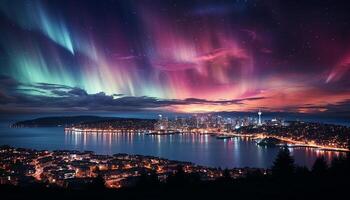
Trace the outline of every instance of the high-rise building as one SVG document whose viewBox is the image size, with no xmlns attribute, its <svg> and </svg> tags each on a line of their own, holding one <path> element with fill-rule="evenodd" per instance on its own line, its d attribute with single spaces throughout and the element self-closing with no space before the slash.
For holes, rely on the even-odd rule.
<svg viewBox="0 0 350 200">
<path fill-rule="evenodd" d="M 155 124 L 155 130 L 160 131 L 164 131 L 168 130 L 169 126 L 168 119 L 167 117 L 163 117 L 160 113 L 158 121 Z"/>
<path fill-rule="evenodd" d="M 261 117 L 262 113 L 260 109 L 258 113 L 258 125 L 262 125 Z"/>
</svg>

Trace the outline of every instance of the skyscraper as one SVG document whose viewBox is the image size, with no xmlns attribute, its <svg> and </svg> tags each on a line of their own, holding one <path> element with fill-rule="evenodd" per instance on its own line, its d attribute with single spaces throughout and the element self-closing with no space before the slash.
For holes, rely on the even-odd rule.
<svg viewBox="0 0 350 200">
<path fill-rule="evenodd" d="M 258 117 L 258 124 L 259 126 L 262 125 L 261 118 L 262 113 L 259 109 L 258 115 L 259 119 Z"/>
</svg>

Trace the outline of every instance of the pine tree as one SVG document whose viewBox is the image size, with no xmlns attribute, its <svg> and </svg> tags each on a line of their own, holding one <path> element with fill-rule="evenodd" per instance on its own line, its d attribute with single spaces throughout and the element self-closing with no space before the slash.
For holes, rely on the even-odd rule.
<svg viewBox="0 0 350 200">
<path fill-rule="evenodd" d="M 312 168 L 312 173 L 316 175 L 324 175 L 327 171 L 328 170 L 328 166 L 327 162 L 323 156 L 319 157 L 315 160 L 315 161 Z"/>
<path fill-rule="evenodd" d="M 89 186 L 89 189 L 94 190 L 102 190 L 106 189 L 105 186 L 105 182 L 104 178 L 100 175 L 97 176 L 97 177 L 93 179 L 93 180 Z"/>
<path fill-rule="evenodd" d="M 281 149 L 278 154 L 276 159 L 273 164 L 272 168 L 272 172 L 274 176 L 281 177 L 291 176 L 294 172 L 295 170 L 295 166 L 293 157 L 291 156 L 289 151 L 288 148 L 284 147 L 286 148 Z"/>
</svg>

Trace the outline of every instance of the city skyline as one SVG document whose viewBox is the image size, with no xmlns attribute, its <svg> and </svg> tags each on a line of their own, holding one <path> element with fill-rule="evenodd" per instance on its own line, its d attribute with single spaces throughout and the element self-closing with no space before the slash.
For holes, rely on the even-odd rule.
<svg viewBox="0 0 350 200">
<path fill-rule="evenodd" d="M 347 13 L 350 7 L 344 0 L 334 5 L 330 0 L 319 3 L 315 1 L 302 2 L 252 1 L 106 1 L 102 3 L 95 1 L 4 1 L 0 2 L 0 28 L 2 35 L 0 42 L 0 113 L 39 113 L 140 112 L 193 113 L 216 112 L 255 112 L 260 109 L 264 112 L 299 113 L 348 117 L 350 109 L 350 82 L 348 78 L 350 70 L 349 24 L 350 18 Z"/>
</svg>

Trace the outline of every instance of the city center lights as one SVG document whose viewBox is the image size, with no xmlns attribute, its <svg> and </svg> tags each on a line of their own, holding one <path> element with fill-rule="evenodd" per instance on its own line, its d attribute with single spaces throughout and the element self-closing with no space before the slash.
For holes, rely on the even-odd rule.
<svg viewBox="0 0 350 200">
<path fill-rule="evenodd" d="M 238 118 L 217 116 L 210 114 L 197 114 L 190 117 L 176 117 L 170 120 L 167 116 L 159 115 L 158 121 L 142 121 L 142 126 L 132 120 L 124 120 L 124 122 L 116 120 L 110 120 L 105 122 L 93 123 L 86 123 L 65 127 L 65 133 L 70 134 L 104 135 L 113 134 L 136 134 L 155 135 L 190 134 L 203 134 L 216 136 L 219 139 L 225 139 L 233 137 L 248 137 L 255 140 L 261 140 L 267 138 L 274 138 L 280 140 L 282 146 L 287 145 L 290 147 L 303 147 L 316 148 L 321 150 L 348 151 L 348 140 L 350 139 L 348 135 L 349 128 L 344 126 L 331 125 L 314 123 L 300 122 L 296 121 L 288 122 L 282 119 L 273 118 L 270 120 L 263 121 L 261 117 L 263 113 L 259 109 L 257 117 L 236 117 Z"/>
</svg>

